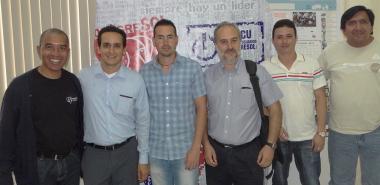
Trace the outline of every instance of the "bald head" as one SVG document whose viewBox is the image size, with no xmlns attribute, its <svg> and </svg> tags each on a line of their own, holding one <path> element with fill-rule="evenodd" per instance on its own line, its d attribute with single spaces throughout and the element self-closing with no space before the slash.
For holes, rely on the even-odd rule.
<svg viewBox="0 0 380 185">
<path fill-rule="evenodd" d="M 41 34 L 39 42 L 39 46 L 41 46 L 43 42 L 47 35 L 54 34 L 63 35 L 65 38 L 67 45 L 69 45 L 69 40 L 67 34 L 63 31 L 57 28 L 50 28 L 46 30 Z"/>
</svg>

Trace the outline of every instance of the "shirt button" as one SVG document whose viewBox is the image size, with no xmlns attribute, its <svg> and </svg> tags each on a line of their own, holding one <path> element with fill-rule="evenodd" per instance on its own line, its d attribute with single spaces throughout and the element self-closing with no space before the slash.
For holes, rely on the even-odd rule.
<svg viewBox="0 0 380 185">
<path fill-rule="evenodd" d="M 170 97 L 166 97 L 167 101 L 169 98 Z"/>
<path fill-rule="evenodd" d="M 226 134 L 229 132 L 226 130 L 223 132 Z"/>
<path fill-rule="evenodd" d="M 228 115 L 224 118 L 228 119 L 230 117 Z"/>
<path fill-rule="evenodd" d="M 233 90 L 228 90 L 229 93 L 233 92 L 231 91 Z"/>
<path fill-rule="evenodd" d="M 169 113 L 170 111 L 171 110 L 166 110 L 166 113 Z"/>
<path fill-rule="evenodd" d="M 228 102 L 226 103 L 229 105 L 232 103 Z"/>
<path fill-rule="evenodd" d="M 170 83 L 165 83 L 166 86 L 170 85 L 168 84 Z"/>
<path fill-rule="evenodd" d="M 170 124 L 166 124 L 166 127 L 170 127 Z"/>
</svg>

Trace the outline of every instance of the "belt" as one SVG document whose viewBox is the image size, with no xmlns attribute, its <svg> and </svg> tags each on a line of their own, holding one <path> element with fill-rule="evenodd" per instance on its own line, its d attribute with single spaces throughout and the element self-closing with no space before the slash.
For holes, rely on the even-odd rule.
<svg viewBox="0 0 380 185">
<path fill-rule="evenodd" d="M 37 158 L 40 159 L 46 159 L 61 160 L 65 158 L 68 154 L 61 154 L 49 153 L 37 152 Z"/>
<path fill-rule="evenodd" d="M 209 136 L 209 140 L 213 143 L 214 143 L 219 146 L 226 149 L 233 149 L 244 148 L 248 146 L 254 142 L 258 140 L 258 137 L 254 138 L 253 140 L 246 143 L 240 145 L 236 145 L 228 144 L 221 143 L 214 139 Z"/>
<path fill-rule="evenodd" d="M 120 143 L 112 145 L 105 146 L 99 145 L 92 143 L 86 143 L 86 145 L 97 149 L 100 149 L 108 151 L 112 151 L 117 149 L 121 147 L 133 139 L 136 136 L 133 136 Z"/>
</svg>

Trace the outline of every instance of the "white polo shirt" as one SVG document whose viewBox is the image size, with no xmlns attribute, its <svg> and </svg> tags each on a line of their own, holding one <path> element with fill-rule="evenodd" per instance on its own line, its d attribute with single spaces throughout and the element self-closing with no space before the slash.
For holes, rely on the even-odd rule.
<svg viewBox="0 0 380 185">
<path fill-rule="evenodd" d="M 280 101 L 283 113 L 283 127 L 287 132 L 289 137 L 289 141 L 303 141 L 312 139 L 316 132 L 317 126 L 315 116 L 316 113 L 315 108 L 315 101 L 314 90 L 322 87 L 326 85 L 326 81 L 318 62 L 314 59 L 297 53 L 297 59 L 289 70 L 280 62 L 277 55 L 264 62 L 263 65 L 272 76 L 273 79 L 277 84 L 283 93 L 283 97 Z"/>
</svg>

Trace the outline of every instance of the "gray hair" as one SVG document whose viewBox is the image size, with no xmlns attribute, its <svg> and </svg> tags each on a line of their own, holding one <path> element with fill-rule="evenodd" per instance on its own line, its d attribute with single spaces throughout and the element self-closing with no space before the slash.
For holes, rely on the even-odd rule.
<svg viewBox="0 0 380 185">
<path fill-rule="evenodd" d="M 235 23 L 233 23 L 226 21 L 222 21 L 224 22 L 219 23 L 215 29 L 214 32 L 214 42 L 216 42 L 216 37 L 217 33 L 221 28 L 226 27 L 231 27 L 233 28 L 238 32 L 239 40 L 241 39 L 240 31 L 238 27 Z"/>
</svg>

